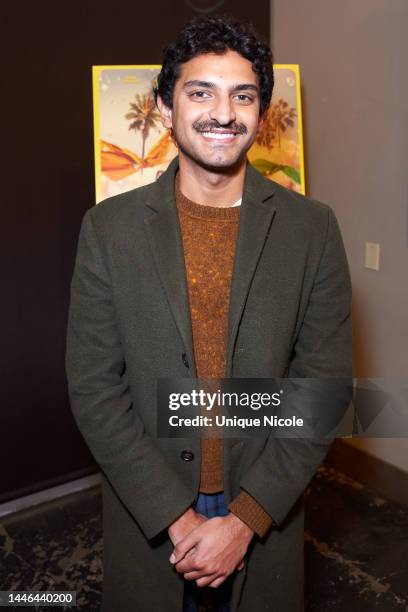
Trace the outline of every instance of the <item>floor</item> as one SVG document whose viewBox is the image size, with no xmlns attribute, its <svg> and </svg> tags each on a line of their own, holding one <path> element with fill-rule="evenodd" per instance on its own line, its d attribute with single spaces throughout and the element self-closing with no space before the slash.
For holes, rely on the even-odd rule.
<svg viewBox="0 0 408 612">
<path fill-rule="evenodd" d="M 305 599 L 307 612 L 363 612 L 401 610 L 408 612 L 408 510 L 385 499 L 335 470 L 322 465 L 306 493 L 305 564 Z M 101 595 L 103 539 L 101 525 L 101 501 L 99 487 L 49 504 L 43 507 L 0 520 L 0 590 L 77 590 L 77 610 L 88 612 L 100 610 Z M 59 610 L 63 608 L 43 607 L 44 611 Z"/>
</svg>

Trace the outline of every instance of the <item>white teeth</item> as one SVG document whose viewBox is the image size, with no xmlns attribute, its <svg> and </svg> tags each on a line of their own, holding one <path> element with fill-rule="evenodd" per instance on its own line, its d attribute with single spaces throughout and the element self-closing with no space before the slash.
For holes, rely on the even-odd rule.
<svg viewBox="0 0 408 612">
<path fill-rule="evenodd" d="M 208 131 L 204 131 L 206 132 L 201 132 L 204 137 L 214 139 L 229 139 L 234 136 L 236 135 L 232 133 L 219 133 Z"/>
</svg>

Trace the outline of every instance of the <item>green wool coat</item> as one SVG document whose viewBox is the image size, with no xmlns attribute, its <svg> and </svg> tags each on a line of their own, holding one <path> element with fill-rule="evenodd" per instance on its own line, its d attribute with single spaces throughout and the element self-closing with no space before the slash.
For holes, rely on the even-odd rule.
<svg viewBox="0 0 408 612">
<path fill-rule="evenodd" d="M 178 157 L 155 183 L 108 199 L 87 211 L 82 223 L 72 284 L 67 339 L 66 367 L 72 408 L 77 424 L 102 471 L 104 547 L 103 612 L 182 612 L 183 579 L 168 561 L 173 548 L 166 529 L 192 503 L 198 494 L 200 471 L 200 439 L 169 439 L 156 437 L 156 379 L 196 376 L 183 252 L 174 192 L 174 180 L 178 165 Z M 328 206 L 305 198 L 263 177 L 247 164 L 230 298 L 226 376 L 242 378 L 299 377 L 351 377 L 351 290 L 347 260 L 335 215 Z M 303 493 L 327 451 L 329 443 L 307 439 L 270 438 L 224 439 L 224 485 L 227 504 L 243 489 L 250 493 L 274 519 L 275 525 L 264 538 L 254 537 L 247 554 L 246 568 L 236 575 L 231 612 L 298 612 L 303 609 Z M 184 450 L 192 451 L 188 462 Z"/>
</svg>

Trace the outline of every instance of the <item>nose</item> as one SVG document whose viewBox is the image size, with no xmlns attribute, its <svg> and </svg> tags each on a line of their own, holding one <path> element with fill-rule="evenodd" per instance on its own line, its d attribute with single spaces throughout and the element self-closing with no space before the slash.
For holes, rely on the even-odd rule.
<svg viewBox="0 0 408 612">
<path fill-rule="evenodd" d="M 217 121 L 221 125 L 227 125 L 232 122 L 236 120 L 236 114 L 234 104 L 229 95 L 221 96 L 222 95 L 214 97 L 214 102 L 210 110 L 209 114 L 210 118 Z"/>
</svg>

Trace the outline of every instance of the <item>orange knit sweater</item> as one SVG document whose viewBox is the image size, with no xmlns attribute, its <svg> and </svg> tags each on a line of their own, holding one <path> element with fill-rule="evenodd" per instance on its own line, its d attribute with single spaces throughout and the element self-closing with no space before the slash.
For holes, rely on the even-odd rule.
<svg viewBox="0 0 408 612">
<path fill-rule="evenodd" d="M 188 199 L 180 192 L 177 174 L 176 179 L 176 200 L 182 237 L 191 315 L 194 352 L 198 379 L 219 379 L 225 377 L 227 331 L 230 288 L 240 212 L 240 207 L 217 207 L 198 204 Z M 223 490 L 223 438 L 203 435 L 201 439 L 201 470 L 200 491 L 206 493 L 215 493 Z M 229 504 L 228 508 L 255 531 L 260 536 L 265 535 L 272 523 L 272 519 L 255 500 L 243 489 L 238 497 Z"/>
</svg>

